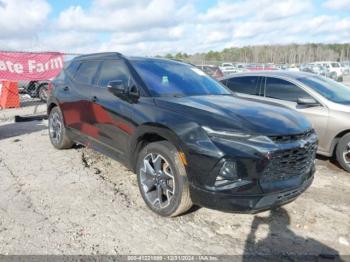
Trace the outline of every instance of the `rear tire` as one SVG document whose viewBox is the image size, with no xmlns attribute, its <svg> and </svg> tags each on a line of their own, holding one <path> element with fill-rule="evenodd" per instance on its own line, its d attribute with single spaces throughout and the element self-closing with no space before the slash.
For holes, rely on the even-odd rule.
<svg viewBox="0 0 350 262">
<path fill-rule="evenodd" d="M 47 102 L 48 92 L 48 84 L 41 84 L 38 88 L 38 97 L 39 97 L 41 101 L 46 102 Z"/>
<path fill-rule="evenodd" d="M 350 172 L 350 133 L 345 135 L 339 140 L 336 150 L 336 155 L 338 163 L 340 164 L 342 168 L 348 172 Z"/>
<path fill-rule="evenodd" d="M 138 158 L 136 170 L 140 192 L 145 202 L 150 209 L 159 215 L 167 217 L 173 217 L 181 214 L 187 211 L 193 205 L 190 196 L 189 185 L 185 168 L 179 156 L 178 150 L 172 144 L 167 141 L 162 141 L 149 144 L 142 149 Z"/>
<path fill-rule="evenodd" d="M 49 120 L 49 134 L 50 140 L 53 146 L 58 149 L 67 149 L 72 147 L 74 143 L 69 137 L 67 134 L 66 128 L 65 128 L 62 114 L 59 108 L 60 107 L 55 106 L 50 112 L 48 120 Z"/>
</svg>

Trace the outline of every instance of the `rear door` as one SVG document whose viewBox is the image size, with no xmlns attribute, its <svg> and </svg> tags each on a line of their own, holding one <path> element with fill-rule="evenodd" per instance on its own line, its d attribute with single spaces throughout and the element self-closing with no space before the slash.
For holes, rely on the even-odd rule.
<svg viewBox="0 0 350 262">
<path fill-rule="evenodd" d="M 227 79 L 223 82 L 230 90 L 234 92 L 239 96 L 245 97 L 256 98 L 260 96 L 262 92 L 261 91 L 261 81 L 262 77 L 256 76 L 242 76 L 240 77 L 234 77 Z"/>
<path fill-rule="evenodd" d="M 274 77 L 266 77 L 264 95 L 266 100 L 279 103 L 291 108 L 301 113 L 310 121 L 312 125 L 319 137 L 319 140 L 323 138 L 327 129 L 328 117 L 328 109 L 320 104 L 320 105 L 309 107 L 311 106 L 299 105 L 297 102 L 298 98 L 312 98 L 316 100 L 318 99 L 313 98 L 308 92 L 301 87 L 289 81 L 282 79 Z"/>
<path fill-rule="evenodd" d="M 121 156 L 125 155 L 127 149 L 127 145 L 133 128 L 130 122 L 132 110 L 129 108 L 132 106 L 129 102 L 114 95 L 108 90 L 107 86 L 110 81 L 122 80 L 127 86 L 131 86 L 132 78 L 127 66 L 122 59 L 118 59 L 114 60 L 107 60 L 103 62 L 99 71 L 98 78 L 96 85 L 92 88 L 91 99 L 93 102 L 93 121 L 92 123 L 95 129 L 98 130 L 98 140 L 104 147 L 115 151 Z"/>
<path fill-rule="evenodd" d="M 84 135 L 94 137 L 97 135 L 96 131 L 91 124 L 91 119 L 92 107 L 90 98 L 91 94 L 91 88 L 93 84 L 98 68 L 100 61 L 83 61 L 79 63 L 78 68 L 75 68 L 76 72 L 72 75 L 67 76 L 67 80 L 63 88 L 62 96 L 64 97 L 64 103 L 61 104 L 61 108 L 64 116 L 66 126 L 74 131 L 76 131 Z M 72 63 L 71 66 L 77 66 Z M 68 69 L 68 73 L 69 75 L 69 67 Z"/>
</svg>

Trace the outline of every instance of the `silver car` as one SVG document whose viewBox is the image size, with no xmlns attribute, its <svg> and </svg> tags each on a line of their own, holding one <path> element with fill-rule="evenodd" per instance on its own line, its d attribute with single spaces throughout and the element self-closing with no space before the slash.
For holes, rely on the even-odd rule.
<svg viewBox="0 0 350 262">
<path fill-rule="evenodd" d="M 350 88 L 340 83 L 318 75 L 302 72 L 280 71 L 264 71 L 262 72 L 253 72 L 237 74 L 222 78 L 220 81 L 239 96 L 273 102 L 285 105 L 301 113 L 309 119 L 313 126 L 319 138 L 318 154 L 330 157 L 335 155 L 339 163 L 346 171 L 350 172 Z"/>
</svg>

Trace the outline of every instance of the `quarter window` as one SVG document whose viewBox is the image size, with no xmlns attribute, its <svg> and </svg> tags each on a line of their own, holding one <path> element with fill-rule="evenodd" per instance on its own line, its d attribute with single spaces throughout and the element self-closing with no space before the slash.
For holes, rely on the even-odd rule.
<svg viewBox="0 0 350 262">
<path fill-rule="evenodd" d="M 266 77 L 266 88 L 265 95 L 266 97 L 278 99 L 288 101 L 297 102 L 298 98 L 310 98 L 310 95 L 300 88 L 292 83 L 282 79 L 268 77 L 267 79 Z"/>
<path fill-rule="evenodd" d="M 129 85 L 129 82 L 131 78 L 129 71 L 125 64 L 121 61 L 116 60 L 112 60 L 110 61 L 105 61 L 102 65 L 99 78 L 98 85 L 102 87 L 106 87 L 110 81 L 116 80 L 120 80 L 124 81 L 125 84 Z"/>
<path fill-rule="evenodd" d="M 252 95 L 259 95 L 258 84 L 258 79 L 260 78 L 253 76 L 247 76 L 245 77 L 235 77 L 227 80 L 227 84 L 228 88 L 234 92 L 242 93 Z"/>
<path fill-rule="evenodd" d="M 95 75 L 99 65 L 99 62 L 97 61 L 91 61 L 87 62 L 83 62 L 80 66 L 75 76 L 75 80 L 82 83 L 87 84 L 92 84 Z"/>
</svg>

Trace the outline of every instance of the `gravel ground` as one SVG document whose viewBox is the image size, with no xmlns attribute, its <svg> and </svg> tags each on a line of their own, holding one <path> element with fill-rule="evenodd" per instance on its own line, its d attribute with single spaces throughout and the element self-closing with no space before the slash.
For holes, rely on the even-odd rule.
<svg viewBox="0 0 350 262">
<path fill-rule="evenodd" d="M 0 111 L 0 254 L 151 254 L 211 254 L 215 255 L 286 254 L 331 254 L 350 255 L 350 175 L 325 158 L 318 158 L 314 183 L 304 194 L 295 201 L 279 209 L 254 215 L 232 214 L 201 208 L 194 208 L 187 214 L 174 218 L 162 218 L 151 212 L 144 204 L 138 190 L 135 175 L 117 162 L 83 147 L 60 151 L 54 149 L 50 144 L 47 132 L 47 121 L 36 121 L 20 123 L 13 123 L 13 115 L 20 113 L 23 109 Z M 32 109 L 25 108 L 26 115 Z"/>
</svg>

